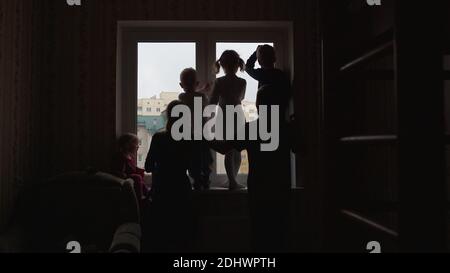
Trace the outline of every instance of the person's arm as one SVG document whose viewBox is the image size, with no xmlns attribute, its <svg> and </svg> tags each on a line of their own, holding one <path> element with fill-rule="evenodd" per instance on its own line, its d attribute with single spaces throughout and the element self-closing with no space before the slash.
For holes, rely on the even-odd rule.
<svg viewBox="0 0 450 273">
<path fill-rule="evenodd" d="M 148 152 L 145 164 L 145 171 L 149 173 L 151 173 L 154 171 L 156 164 L 156 159 L 158 158 L 159 154 L 158 144 L 157 143 L 158 135 L 156 134 L 157 135 L 153 136 L 150 147 L 149 152 Z"/>
<path fill-rule="evenodd" d="M 246 64 L 245 70 L 247 73 L 249 75 L 256 80 L 259 81 L 261 77 L 261 70 L 259 69 L 255 69 L 255 65 L 257 60 L 257 52 L 255 51 L 250 57 L 247 61 Z"/>
<path fill-rule="evenodd" d="M 201 93 L 205 95 L 210 95 L 211 89 L 211 84 L 209 83 L 204 83 L 202 87 L 197 90 L 196 91 L 196 92 Z"/>
<path fill-rule="evenodd" d="M 206 95 L 204 94 L 202 94 L 202 114 L 207 106 L 208 106 L 209 102 L 209 101 Z M 212 118 L 210 117 L 203 117 L 202 122 L 203 120 L 203 125 L 202 125 L 203 127 L 206 123 L 207 122 Z"/>
<path fill-rule="evenodd" d="M 240 101 L 243 101 L 245 99 L 247 84 L 246 80 L 244 78 L 243 83 L 243 91 L 241 93 Z"/>
<path fill-rule="evenodd" d="M 142 169 L 138 167 L 136 167 L 136 171 L 138 175 L 140 175 L 143 179 L 145 176 L 145 169 Z"/>
<path fill-rule="evenodd" d="M 207 106 L 209 101 L 208 100 L 207 95 L 203 94 L 202 95 L 201 97 L 202 101 L 202 112 L 206 106 Z"/>
</svg>

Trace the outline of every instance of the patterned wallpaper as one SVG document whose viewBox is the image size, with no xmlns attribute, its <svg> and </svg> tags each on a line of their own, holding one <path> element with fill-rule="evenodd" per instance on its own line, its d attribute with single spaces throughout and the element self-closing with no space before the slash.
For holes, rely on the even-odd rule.
<svg viewBox="0 0 450 273">
<path fill-rule="evenodd" d="M 31 49 L 32 1 L 2 0 L 0 4 L 0 229 L 9 216 L 9 209 L 17 192 L 15 182 L 18 177 L 29 178 L 31 166 L 30 153 L 34 135 L 33 136 L 31 127 L 35 117 L 31 107 L 34 98 L 31 89 Z"/>
<path fill-rule="evenodd" d="M 9 215 L 14 197 L 14 181 L 18 176 L 28 183 L 59 173 L 74 170 L 82 170 L 90 166 L 102 170 L 108 169 L 115 140 L 115 115 L 116 33 L 118 20 L 293 20 L 295 25 L 295 63 L 315 64 L 317 60 L 309 58 L 318 52 L 312 41 L 317 38 L 317 19 L 313 12 L 316 5 L 314 0 L 108 0 L 82 0 L 82 7 L 68 7 L 65 0 L 0 0 L 0 7 L 0 89 L 0 116 L 1 120 L 0 139 L 0 231 Z M 296 88 L 307 90 L 297 97 L 298 107 L 310 112 L 303 117 L 314 125 L 318 116 L 316 96 L 317 76 L 314 68 L 296 68 Z"/>
</svg>

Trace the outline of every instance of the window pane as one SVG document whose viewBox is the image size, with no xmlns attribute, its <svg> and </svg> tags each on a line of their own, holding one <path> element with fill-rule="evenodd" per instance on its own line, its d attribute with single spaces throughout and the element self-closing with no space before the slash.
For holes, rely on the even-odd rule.
<svg viewBox="0 0 450 273">
<path fill-rule="evenodd" d="M 242 104 L 247 121 L 252 121 L 257 119 L 256 98 L 258 87 L 258 82 L 249 76 L 247 73 L 239 71 L 236 75 L 246 80 L 247 82 L 246 96 Z M 258 43 L 216 43 L 216 59 L 219 59 L 222 54 L 226 50 L 235 50 L 245 62 L 255 51 L 258 45 L 265 44 L 274 45 L 270 42 L 260 42 Z M 224 163 L 224 156 L 217 153 L 217 174 L 226 174 Z M 242 174 L 248 174 L 248 164 L 247 155 L 246 151 L 242 151 L 242 161 L 239 173 Z M 225 75 L 222 69 L 221 71 L 216 77 L 221 77 Z M 256 68 L 260 68 L 258 62 L 256 64 Z"/>
<path fill-rule="evenodd" d="M 146 43 L 138 43 L 138 108 L 137 119 L 138 137 L 141 141 L 141 145 L 138 151 L 138 166 L 143 169 L 153 134 L 161 130 L 165 127 L 165 120 L 163 116 L 167 105 L 172 101 L 177 99 L 182 90 L 179 84 L 179 75 L 183 69 L 191 67 L 196 68 L 196 43 Z"/>
</svg>

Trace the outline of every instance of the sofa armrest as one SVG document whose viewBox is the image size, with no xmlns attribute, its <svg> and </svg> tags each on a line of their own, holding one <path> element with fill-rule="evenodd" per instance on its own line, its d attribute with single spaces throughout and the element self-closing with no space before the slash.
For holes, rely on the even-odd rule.
<svg viewBox="0 0 450 273">
<path fill-rule="evenodd" d="M 114 253 L 139 253 L 141 248 L 141 226 L 136 223 L 127 223 L 122 225 L 116 230 L 109 252 Z"/>
</svg>

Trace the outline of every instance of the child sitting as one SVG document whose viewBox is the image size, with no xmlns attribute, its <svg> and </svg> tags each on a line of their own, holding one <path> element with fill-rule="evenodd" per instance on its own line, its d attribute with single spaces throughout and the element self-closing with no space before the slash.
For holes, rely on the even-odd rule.
<svg viewBox="0 0 450 273">
<path fill-rule="evenodd" d="M 145 199 L 148 195 L 149 191 L 147 187 L 144 182 L 145 170 L 137 167 L 136 160 L 136 156 L 139 146 L 139 140 L 137 136 L 133 134 L 124 134 L 119 138 L 118 143 L 118 152 L 115 158 L 114 163 L 114 169 L 113 171 L 115 175 L 124 179 L 132 178 L 134 182 L 134 187 L 136 194 L 137 198 L 140 202 Z"/>
</svg>

